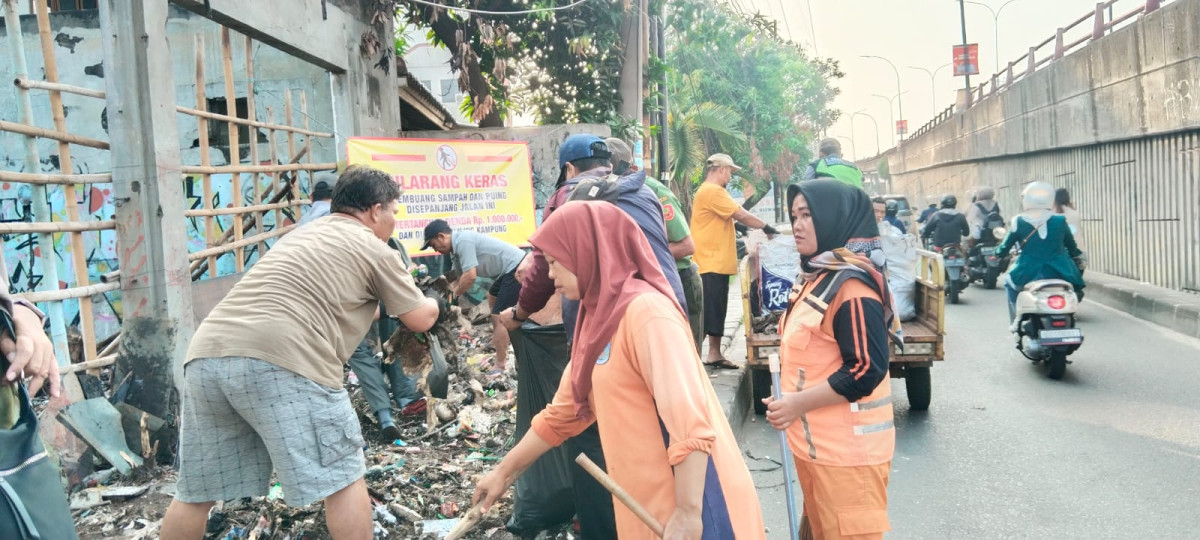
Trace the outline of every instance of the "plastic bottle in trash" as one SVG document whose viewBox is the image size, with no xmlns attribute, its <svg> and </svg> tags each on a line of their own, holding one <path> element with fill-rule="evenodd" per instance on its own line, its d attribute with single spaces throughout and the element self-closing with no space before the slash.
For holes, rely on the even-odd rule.
<svg viewBox="0 0 1200 540">
<path fill-rule="evenodd" d="M 418 265 L 414 265 L 411 270 L 411 273 L 414 278 L 420 278 L 427 277 L 429 274 L 428 267 L 424 264 L 420 264 Z"/>
</svg>

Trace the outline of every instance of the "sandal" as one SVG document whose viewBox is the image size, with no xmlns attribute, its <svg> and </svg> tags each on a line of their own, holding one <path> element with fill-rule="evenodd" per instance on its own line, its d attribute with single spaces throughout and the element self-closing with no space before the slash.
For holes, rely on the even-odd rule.
<svg viewBox="0 0 1200 540">
<path fill-rule="evenodd" d="M 740 366 L 732 362 L 727 359 L 722 359 L 715 362 L 703 362 L 704 366 L 713 368 L 718 369 L 740 369 Z"/>
</svg>

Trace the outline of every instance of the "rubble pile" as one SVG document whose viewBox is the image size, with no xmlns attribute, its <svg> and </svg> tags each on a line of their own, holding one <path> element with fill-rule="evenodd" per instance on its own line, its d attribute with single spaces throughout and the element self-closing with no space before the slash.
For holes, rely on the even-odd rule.
<svg viewBox="0 0 1200 540">
<path fill-rule="evenodd" d="M 752 318 L 752 327 L 754 332 L 758 334 L 770 335 L 778 333 L 779 321 L 783 312 L 776 311 L 774 312 L 768 312 L 762 316 Z"/>
<path fill-rule="evenodd" d="M 437 332 L 450 371 L 448 389 L 445 399 L 427 398 L 425 412 L 416 416 L 395 416 L 402 437 L 389 443 L 379 442 L 380 430 L 353 375 L 346 385 L 363 429 L 367 470 L 365 477 L 374 506 L 375 538 L 443 538 L 470 509 L 475 484 L 514 444 L 517 382 L 513 371 L 489 377 L 493 355 L 488 349 L 492 330 L 485 313 L 459 313 L 458 322 L 469 321 L 466 326 L 442 325 Z M 72 486 L 72 510 L 81 539 L 157 539 L 161 521 L 174 491 L 174 471 L 158 468 L 149 460 L 127 477 L 108 469 Z M 274 482 L 268 496 L 224 502 L 211 510 L 205 537 L 211 539 L 297 540 L 329 538 L 321 503 L 298 509 L 287 507 L 284 487 Z M 505 521 L 512 512 L 512 500 L 508 496 L 497 503 L 464 538 L 518 538 L 505 530 Z M 427 355 L 404 359 L 406 372 L 428 373 Z M 536 538 L 575 538 L 568 525 L 559 531 L 542 531 Z M 421 380 L 421 390 L 430 395 Z"/>
</svg>

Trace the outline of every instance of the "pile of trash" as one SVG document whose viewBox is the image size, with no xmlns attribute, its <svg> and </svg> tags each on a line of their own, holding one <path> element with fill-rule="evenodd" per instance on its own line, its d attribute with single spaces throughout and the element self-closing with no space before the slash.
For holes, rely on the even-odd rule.
<svg viewBox="0 0 1200 540">
<path fill-rule="evenodd" d="M 365 478 L 374 508 L 375 538 L 442 538 L 463 519 L 479 520 L 464 538 L 519 538 L 505 530 L 505 522 L 513 509 L 513 500 L 505 497 L 483 516 L 468 516 L 476 480 L 492 468 L 514 444 L 517 382 L 513 368 L 504 373 L 488 375 L 495 352 L 489 350 L 492 329 L 485 312 L 466 312 L 458 320 L 470 322 L 454 331 L 449 323 L 436 333 L 442 345 L 448 372 L 445 399 L 427 398 L 425 415 L 395 417 L 402 437 L 387 443 L 379 442 L 380 430 L 351 371 L 347 387 L 363 428 L 367 471 Z M 158 539 L 162 518 L 173 494 L 176 480 L 173 469 L 157 467 L 151 458 L 126 474 L 113 468 L 89 476 L 72 487 L 71 508 L 81 539 Z M 222 502 L 210 512 L 205 537 L 211 539 L 296 540 L 329 538 L 322 504 L 301 508 L 287 507 L 284 486 L 274 482 L 267 496 Z M 557 530 L 540 532 L 535 538 L 568 539 L 576 536 L 569 525 Z"/>
</svg>

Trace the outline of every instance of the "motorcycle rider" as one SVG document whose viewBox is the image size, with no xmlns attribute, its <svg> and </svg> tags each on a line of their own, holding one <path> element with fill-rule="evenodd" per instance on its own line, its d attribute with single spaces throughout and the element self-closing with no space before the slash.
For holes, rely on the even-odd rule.
<svg viewBox="0 0 1200 540">
<path fill-rule="evenodd" d="M 957 199 L 955 195 L 947 193 L 941 197 L 941 208 L 928 219 L 921 235 L 922 239 L 932 240 L 931 246 L 938 250 L 942 247 L 948 245 L 961 245 L 963 237 L 970 235 L 970 227 L 964 215 L 956 209 Z"/>
<path fill-rule="evenodd" d="M 1001 257 L 1007 256 L 1011 249 L 1019 249 L 1020 254 L 1010 268 L 1005 281 L 1008 298 L 1010 320 L 1014 318 L 1016 297 L 1021 290 L 1030 282 L 1043 279 L 1062 279 L 1072 284 L 1078 298 L 1082 300 L 1085 283 L 1072 258 L 1081 255 L 1065 216 L 1053 212 L 1055 189 L 1047 182 L 1033 182 L 1023 190 L 1023 212 L 1014 218 L 1007 235 L 997 248 L 996 253 Z"/>
<path fill-rule="evenodd" d="M 925 224 L 932 215 L 937 212 L 937 199 L 933 196 L 927 197 L 928 207 L 922 211 L 916 223 Z"/>
<path fill-rule="evenodd" d="M 992 236 L 991 230 L 997 227 L 1003 227 L 1004 222 L 998 202 L 994 200 L 995 190 L 991 187 L 985 186 L 980 188 L 976 195 L 976 201 L 968 208 L 966 216 L 971 230 L 971 237 L 974 242 L 990 245 L 1000 240 Z"/>
</svg>

